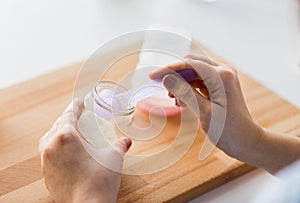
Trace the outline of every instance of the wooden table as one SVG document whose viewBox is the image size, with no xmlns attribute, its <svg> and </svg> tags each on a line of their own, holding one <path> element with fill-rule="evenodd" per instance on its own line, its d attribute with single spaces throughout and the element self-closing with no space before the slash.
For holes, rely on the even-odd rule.
<svg viewBox="0 0 300 203">
<path fill-rule="evenodd" d="M 43 183 L 43 177 L 40 170 L 40 160 L 38 152 L 38 140 L 50 127 L 72 98 L 73 87 L 77 74 L 82 63 L 78 63 L 4 89 L 0 90 L 0 130 L 0 202 L 51 202 L 52 200 Z M 204 134 L 199 131 L 199 135 L 189 151 L 181 160 L 171 167 L 161 172 L 149 175 L 137 176 L 123 175 L 118 202 L 184 202 L 213 189 L 229 181 L 250 171 L 254 168 L 229 157 L 217 149 L 204 161 L 198 161 L 199 145 L 203 142 Z M 247 103 L 252 115 L 257 122 L 266 127 L 296 135 L 300 134 L 300 110 L 292 105 L 257 82 L 240 72 L 239 74 Z M 177 119 L 173 118 L 168 121 L 171 126 L 176 125 Z M 222 60 L 210 53 L 212 57 L 222 62 Z"/>
</svg>

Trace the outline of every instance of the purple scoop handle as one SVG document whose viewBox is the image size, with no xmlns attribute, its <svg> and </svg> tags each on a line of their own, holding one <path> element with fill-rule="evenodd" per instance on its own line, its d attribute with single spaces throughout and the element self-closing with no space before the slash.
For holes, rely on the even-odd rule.
<svg viewBox="0 0 300 203">
<path fill-rule="evenodd" d="M 176 74 L 182 77 L 182 78 L 188 82 L 189 82 L 193 81 L 196 77 L 196 72 L 195 74 L 194 70 L 190 69 L 185 69 L 183 70 L 177 71 L 175 72 L 174 70 L 174 73 L 178 73 Z M 161 82 L 162 78 L 160 79 L 155 79 L 156 82 Z"/>
<path fill-rule="evenodd" d="M 137 102 L 150 96 L 158 92 L 159 91 L 164 89 L 163 86 L 155 85 L 147 85 L 147 84 L 139 88 L 143 89 L 143 91 L 140 91 L 139 94 L 137 94 L 132 97 L 132 101 Z M 196 77 L 196 75 L 194 71 L 190 69 L 185 69 L 183 70 L 175 72 L 182 77 L 182 78 L 188 82 L 189 82 L 193 81 Z"/>
<path fill-rule="evenodd" d="M 189 69 L 185 69 L 183 70 L 175 72 L 180 75 L 180 76 L 188 82 L 189 82 L 193 81 L 196 77 L 196 74 L 193 70 Z"/>
</svg>

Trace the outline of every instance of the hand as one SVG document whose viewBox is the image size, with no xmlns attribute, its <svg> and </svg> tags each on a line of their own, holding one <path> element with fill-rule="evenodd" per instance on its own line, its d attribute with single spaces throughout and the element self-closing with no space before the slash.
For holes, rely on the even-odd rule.
<svg viewBox="0 0 300 203">
<path fill-rule="evenodd" d="M 263 130 L 260 126 L 255 123 L 251 117 L 246 106 L 238 77 L 237 72 L 234 68 L 221 65 L 204 57 L 190 54 L 184 62 L 168 65 L 162 69 L 155 72 L 150 75 L 151 79 L 157 80 L 161 79 L 164 85 L 170 93 L 170 97 L 175 97 L 178 105 L 185 105 L 193 110 L 197 115 L 205 132 L 208 134 L 209 139 L 230 156 L 241 159 L 248 155 L 258 147 Z M 188 83 L 175 73 L 184 69 L 191 69 L 195 71 L 196 75 L 195 79 Z M 220 129 L 221 137 L 216 135 L 218 133 L 215 129 Z M 210 124 L 213 124 L 213 129 L 209 129 Z M 224 120 L 221 119 L 223 116 Z"/>
<path fill-rule="evenodd" d="M 82 102 L 78 100 L 74 100 L 74 102 L 69 105 L 62 115 L 54 124 L 50 130 L 40 141 L 40 146 L 42 169 L 45 179 L 45 183 L 52 197 L 58 202 L 116 202 L 117 195 L 119 190 L 121 178 L 121 174 L 110 170 L 104 167 L 94 160 L 86 151 L 80 142 L 79 138 L 80 134 L 77 129 L 77 122 L 81 114 L 83 107 Z M 114 152 L 109 148 L 107 153 L 113 158 L 115 156 L 123 156 L 127 151 L 131 145 L 131 140 L 127 138 L 121 139 L 114 143 Z M 121 161 L 124 159 L 116 159 Z"/>
<path fill-rule="evenodd" d="M 261 127 L 252 119 L 247 109 L 236 70 L 231 67 L 224 66 L 204 57 L 190 54 L 184 62 L 169 65 L 160 70 L 151 74 L 150 78 L 157 80 L 162 79 L 164 85 L 169 91 L 169 95 L 176 98 L 178 106 L 184 104 L 195 112 L 200 120 L 202 127 L 207 133 L 209 139 L 227 154 L 242 161 L 262 168 L 271 173 L 274 173 L 286 166 L 292 163 L 300 158 L 300 138 L 272 131 Z M 191 69 L 195 71 L 196 75 L 195 79 L 188 83 L 176 74 L 176 72 L 184 69 Z M 214 129 L 220 129 L 221 137 L 217 136 Z M 222 119 L 225 112 L 225 120 Z M 213 127 L 209 128 L 210 124 Z"/>
</svg>

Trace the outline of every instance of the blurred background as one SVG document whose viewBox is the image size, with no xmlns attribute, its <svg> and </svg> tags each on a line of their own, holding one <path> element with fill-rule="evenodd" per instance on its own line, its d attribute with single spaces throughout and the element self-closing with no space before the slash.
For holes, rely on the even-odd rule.
<svg viewBox="0 0 300 203">
<path fill-rule="evenodd" d="M 218 0 L 212 3 L 208 3 L 203 0 L 126 0 L 66 0 L 62 1 L 56 0 L 49 1 L 31 0 L 26 1 L 16 0 L 1 0 L 0 5 L 0 88 L 5 87 L 63 66 L 86 58 L 105 42 L 124 33 L 142 30 L 151 25 L 159 24 L 175 26 L 191 33 L 194 38 L 219 55 L 224 58 L 290 101 L 299 106 L 300 94 L 289 94 L 290 91 L 295 93 L 300 84 L 300 70 L 298 66 L 300 55 L 300 16 L 298 0 L 267 0 L 263 1 L 257 0 Z M 288 78 L 287 82 L 283 78 Z"/>
</svg>

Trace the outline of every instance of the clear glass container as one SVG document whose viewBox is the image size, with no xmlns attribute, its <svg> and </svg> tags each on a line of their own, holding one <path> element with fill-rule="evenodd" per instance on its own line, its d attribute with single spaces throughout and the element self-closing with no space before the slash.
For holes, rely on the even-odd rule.
<svg viewBox="0 0 300 203">
<path fill-rule="evenodd" d="M 103 81 L 95 85 L 91 91 L 90 95 L 93 102 L 93 109 L 89 110 L 93 110 L 95 114 L 101 117 L 106 118 L 112 118 L 120 116 L 128 116 L 132 114 L 134 112 L 135 108 L 135 103 L 131 102 L 130 101 L 130 100 L 124 97 L 122 98 L 118 98 L 115 96 L 129 91 L 126 88 L 113 82 L 107 81 Z M 86 102 L 84 107 L 88 108 L 88 104 Z"/>
<path fill-rule="evenodd" d="M 85 109 L 83 114 L 84 118 L 82 119 L 83 123 L 81 127 L 81 133 L 83 133 L 88 142 L 98 149 L 106 147 L 110 145 L 120 137 L 123 137 L 122 129 L 131 125 L 133 118 L 133 113 L 135 110 L 135 104 L 130 102 L 125 98 L 118 98 L 115 96 L 128 91 L 128 89 L 114 82 L 108 81 L 101 81 L 93 87 L 89 93 L 85 95 L 84 103 Z"/>
</svg>

